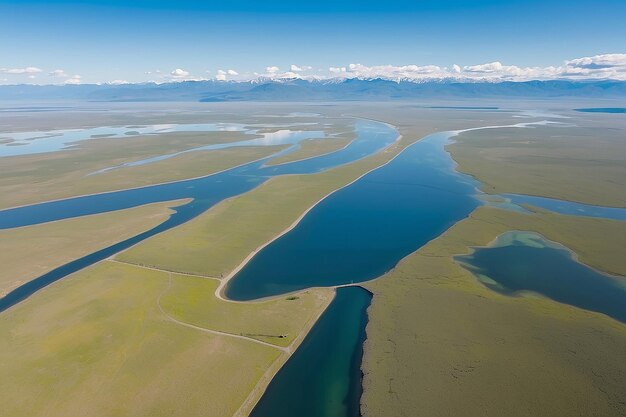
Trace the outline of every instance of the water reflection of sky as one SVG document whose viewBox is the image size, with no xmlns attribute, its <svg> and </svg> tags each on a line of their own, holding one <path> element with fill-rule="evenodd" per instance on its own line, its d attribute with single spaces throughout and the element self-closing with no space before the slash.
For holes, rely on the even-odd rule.
<svg viewBox="0 0 626 417">
<path fill-rule="evenodd" d="M 0 157 L 14 156 L 41 153 L 53 152 L 71 148 L 82 141 L 103 138 L 127 138 L 138 135 L 152 135 L 176 132 L 190 132 L 249 131 L 243 124 L 217 123 L 206 123 L 204 124 L 161 124 L 142 126 L 107 126 L 83 129 L 66 129 L 60 130 L 0 133 L 0 138 L 11 140 L 6 143 L 0 144 Z"/>
<path fill-rule="evenodd" d="M 151 163 L 161 161 L 192 152 L 217 150 L 236 147 L 289 145 L 297 143 L 304 139 L 317 138 L 322 138 L 327 137 L 323 131 L 305 131 L 279 130 L 274 132 L 262 133 L 256 138 L 233 142 L 207 145 L 193 148 L 182 151 L 166 154 L 156 156 L 126 163 L 105 168 L 94 172 L 90 175 L 98 174 L 121 168 L 145 165 Z M 257 135 L 256 131 L 248 131 L 247 133 L 255 132 Z"/>
<path fill-rule="evenodd" d="M 178 132 L 244 132 L 250 135 L 257 135 L 261 126 L 232 123 L 197 123 L 195 124 L 160 124 L 150 125 L 108 126 L 80 129 L 72 129 L 20 132 L 0 132 L 0 157 L 16 156 L 52 152 L 71 149 L 86 140 L 95 140 L 103 138 L 112 139 L 122 139 L 140 135 L 154 135 Z M 221 147 L 240 146 L 268 146 L 276 144 L 293 143 L 290 139 L 292 133 L 308 134 L 312 137 L 324 137 L 320 131 L 306 132 L 288 130 L 289 124 L 273 126 L 263 125 L 263 128 L 277 128 L 282 130 L 269 133 L 261 133 L 261 140 L 256 140 L 253 145 L 240 145 L 238 141 Z M 295 134 L 291 139 L 295 140 L 301 136 Z M 204 147 L 197 150 L 206 150 Z M 299 124 L 294 127 L 305 125 Z"/>
</svg>

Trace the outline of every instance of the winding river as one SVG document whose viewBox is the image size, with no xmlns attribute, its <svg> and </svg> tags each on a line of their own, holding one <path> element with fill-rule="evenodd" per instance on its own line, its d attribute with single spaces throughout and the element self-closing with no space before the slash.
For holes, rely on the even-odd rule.
<svg viewBox="0 0 626 417">
<path fill-rule="evenodd" d="M 40 289 L 70 274 L 113 255 L 159 233 L 187 222 L 223 200 L 246 192 L 258 186 L 272 177 L 288 174 L 311 174 L 352 162 L 377 152 L 394 142 L 398 137 L 397 131 L 387 124 L 366 120 L 359 120 L 355 122 L 356 139 L 344 148 L 335 152 L 308 159 L 275 166 L 263 165 L 270 157 L 205 177 L 138 188 L 66 199 L 21 207 L 0 211 L 0 229 L 5 229 L 30 225 L 129 208 L 152 203 L 191 198 L 190 202 L 175 208 L 175 213 L 165 222 L 143 233 L 78 259 L 49 272 L 13 290 L 0 300 L 0 312 L 23 300 Z"/>
<path fill-rule="evenodd" d="M 468 215 L 481 204 L 476 180 L 455 170 L 453 161 L 443 147 L 461 130 L 433 134 L 411 145 L 393 160 L 326 198 L 308 212 L 296 227 L 258 252 L 225 286 L 224 295 L 235 300 L 250 300 L 287 293 L 310 287 L 348 285 L 376 278 L 395 266 L 399 260 L 416 250 Z M 60 267 L 16 289 L 0 300 L 0 312 L 7 309 L 50 283 L 121 251 L 149 237 L 188 221 L 224 199 L 249 191 L 270 178 L 278 175 L 315 173 L 354 161 L 377 152 L 395 141 L 399 134 L 390 126 L 379 122 L 360 120 L 355 125 L 357 138 L 342 150 L 305 160 L 269 167 L 263 165 L 268 158 L 205 177 L 134 189 L 74 198 L 0 211 L 0 228 L 10 228 L 128 208 L 155 202 L 192 198 L 191 202 L 178 207 L 168 220 L 153 229 Z M 358 404 L 361 393 L 361 376 L 360 366 L 363 335 L 369 296 L 360 288 L 340 288 L 334 300 L 297 351 L 276 376 L 252 414 L 256 417 L 290 415 L 323 417 L 328 416 L 359 416 Z M 331 352 L 334 363 L 326 366 L 319 352 L 323 348 Z M 290 401 L 287 414 L 284 408 L 286 394 L 300 400 Z M 572 210 L 565 201 L 553 210 Z M 309 397 L 296 393 L 306 387 Z M 517 196 L 506 196 L 515 203 Z M 528 127 L 528 123 L 514 126 Z"/>
</svg>

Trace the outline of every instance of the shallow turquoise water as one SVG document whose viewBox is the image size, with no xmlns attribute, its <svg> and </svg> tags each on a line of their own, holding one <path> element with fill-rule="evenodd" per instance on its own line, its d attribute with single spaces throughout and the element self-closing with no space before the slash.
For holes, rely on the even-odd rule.
<svg viewBox="0 0 626 417">
<path fill-rule="evenodd" d="M 532 291 L 543 295 L 555 301 L 588 310 L 602 313 L 622 322 L 626 322 L 626 277 L 615 277 L 604 274 L 576 261 L 571 252 L 561 245 L 547 241 L 538 234 L 529 232 L 509 232 L 500 236 L 492 246 L 477 249 L 470 255 L 456 257 L 457 261 L 472 272 L 488 287 L 498 292 L 513 296 L 522 291 Z"/>
</svg>

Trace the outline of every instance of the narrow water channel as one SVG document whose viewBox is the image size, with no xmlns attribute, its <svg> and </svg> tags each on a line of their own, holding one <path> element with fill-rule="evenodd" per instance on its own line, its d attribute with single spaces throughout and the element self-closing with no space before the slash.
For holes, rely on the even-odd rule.
<svg viewBox="0 0 626 417">
<path fill-rule="evenodd" d="M 299 348 L 277 374 L 256 406 L 250 416 L 259 417 L 359 417 L 362 388 L 362 378 L 361 365 L 367 320 L 366 310 L 371 300 L 371 294 L 359 287 L 338 288 L 334 300 L 308 334 Z"/>
<path fill-rule="evenodd" d="M 0 211 L 0 229 L 5 229 L 24 226 L 129 208 L 151 203 L 191 198 L 191 202 L 178 207 L 168 220 L 152 229 L 59 267 L 13 290 L 0 300 L 0 313 L 18 303 L 44 287 L 68 275 L 113 255 L 152 236 L 182 224 L 196 217 L 224 199 L 244 193 L 258 186 L 272 177 L 288 174 L 300 174 L 315 173 L 355 161 L 380 150 L 394 142 L 398 136 L 397 131 L 387 124 L 359 119 L 355 124 L 357 138 L 346 147 L 336 152 L 309 159 L 286 164 L 268 167 L 264 166 L 268 158 L 228 170 L 221 173 L 200 178 L 139 188 L 73 198 Z"/>
</svg>

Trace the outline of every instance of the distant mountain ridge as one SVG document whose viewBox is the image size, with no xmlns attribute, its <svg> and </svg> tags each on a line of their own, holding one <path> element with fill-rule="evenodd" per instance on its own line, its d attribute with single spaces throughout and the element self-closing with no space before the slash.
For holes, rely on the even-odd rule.
<svg viewBox="0 0 626 417">
<path fill-rule="evenodd" d="M 298 79 L 282 80 L 259 80 L 242 82 L 226 81 L 189 81 L 159 84 L 151 83 L 112 85 L 108 84 L 60 85 L 12 85 L 0 86 L 0 100 L 81 100 L 97 102 L 168 101 L 190 101 L 211 102 L 234 101 L 319 101 L 404 100 L 442 98 L 547 98 L 570 97 L 593 98 L 626 98 L 626 81 L 573 81 L 561 80 L 514 82 L 471 82 L 437 81 L 420 82 L 406 81 L 392 81 L 384 79 L 353 79 L 340 80 L 317 80 L 311 81 Z"/>
</svg>

